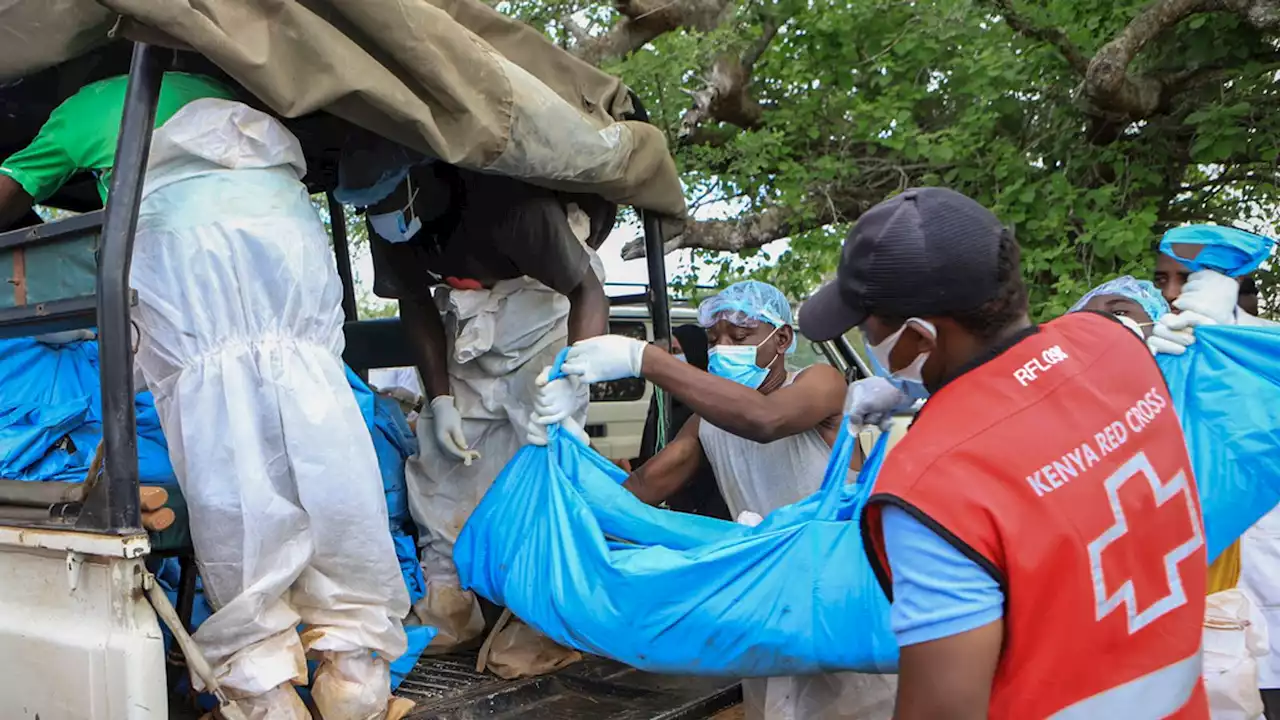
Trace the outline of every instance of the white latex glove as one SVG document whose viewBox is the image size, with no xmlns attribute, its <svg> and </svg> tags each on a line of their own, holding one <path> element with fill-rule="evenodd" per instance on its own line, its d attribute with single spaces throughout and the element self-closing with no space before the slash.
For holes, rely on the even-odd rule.
<svg viewBox="0 0 1280 720">
<path fill-rule="evenodd" d="M 526 443 L 533 445 L 544 446 L 548 444 L 548 426 L 540 422 L 536 410 L 531 416 L 531 421 L 526 436 Z M 585 445 L 590 445 L 590 438 L 577 420 L 572 417 L 566 417 L 560 424 L 561 429 L 568 432 Z"/>
<path fill-rule="evenodd" d="M 1194 327 L 1217 324 L 1213 319 L 1194 311 L 1184 311 L 1177 314 L 1169 313 L 1161 317 L 1153 326 L 1152 335 L 1147 341 L 1149 349 L 1155 354 L 1183 355 L 1187 348 L 1196 342 Z"/>
<path fill-rule="evenodd" d="M 562 367 L 562 372 L 567 375 L 580 376 L 582 382 L 590 384 L 641 376 L 642 358 L 647 343 L 633 338 L 617 335 L 605 335 L 579 341 L 570 348 Z"/>
<path fill-rule="evenodd" d="M 545 425 L 556 424 L 576 415 L 585 408 L 589 400 L 589 393 L 585 390 L 581 379 L 576 375 L 549 381 L 551 367 L 546 367 L 540 374 L 535 383 L 537 390 L 534 402 L 535 410 L 533 420 L 536 424 Z"/>
<path fill-rule="evenodd" d="M 1218 272 L 1210 270 L 1202 270 L 1191 274 L 1180 295 L 1172 304 L 1184 314 L 1188 312 L 1196 313 L 1209 319 L 1215 324 L 1234 324 L 1235 313 L 1238 303 L 1239 285 L 1237 280 Z"/>
<path fill-rule="evenodd" d="M 433 415 L 433 428 L 438 445 L 447 454 L 461 461 L 467 466 L 481 457 L 479 452 L 469 449 L 463 431 L 462 420 L 452 396 L 442 395 L 433 399 L 430 404 Z"/>
<path fill-rule="evenodd" d="M 751 527 L 755 527 L 761 524 L 764 518 L 758 514 L 748 510 L 741 511 L 736 519 L 735 523 Z"/>
<path fill-rule="evenodd" d="M 887 432 L 895 413 L 907 410 L 913 402 L 911 397 L 887 379 L 879 376 L 874 376 L 856 381 L 850 385 L 847 391 L 844 409 L 844 413 L 854 432 L 860 431 L 864 426 L 874 425 Z"/>
</svg>

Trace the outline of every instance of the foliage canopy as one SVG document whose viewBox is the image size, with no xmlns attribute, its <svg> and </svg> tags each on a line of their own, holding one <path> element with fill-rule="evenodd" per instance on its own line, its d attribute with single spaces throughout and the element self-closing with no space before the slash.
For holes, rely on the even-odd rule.
<svg viewBox="0 0 1280 720">
<path fill-rule="evenodd" d="M 693 204 L 735 208 L 730 218 L 693 220 L 668 247 L 700 248 L 733 275 L 757 247 L 790 237 L 789 251 L 758 273 L 802 298 L 834 267 L 847 225 L 868 207 L 910 185 L 946 184 L 993 208 L 1021 239 L 1035 314 L 1044 318 L 1063 311 L 1090 286 L 1119 273 L 1150 275 L 1153 243 L 1166 227 L 1188 222 L 1242 224 L 1275 236 L 1279 143 L 1280 0 L 809 0 L 619 0 L 612 7 L 581 0 L 512 0 L 496 6 L 543 29 L 563 47 L 623 78 L 644 100 L 652 120 L 668 133 Z M 1273 297 L 1275 281 L 1263 272 L 1263 297 Z M 633 242 L 629 256 L 644 252 Z"/>
</svg>

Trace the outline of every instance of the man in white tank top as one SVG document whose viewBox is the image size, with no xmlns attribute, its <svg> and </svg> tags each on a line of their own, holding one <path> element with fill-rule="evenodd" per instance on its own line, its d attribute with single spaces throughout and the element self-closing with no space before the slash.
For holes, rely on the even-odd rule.
<svg viewBox="0 0 1280 720">
<path fill-rule="evenodd" d="M 830 365 L 817 365 L 789 373 L 784 359 L 796 346 L 790 303 L 776 287 L 756 281 L 737 282 L 699 305 L 699 323 L 707 330 L 711 347 L 707 374 L 655 347 L 628 337 L 607 335 L 574 343 L 562 368 L 570 378 L 547 383 L 536 402 L 537 422 L 550 425 L 568 414 L 559 398 L 570 394 L 567 386 L 641 376 L 674 396 L 696 412 L 671 443 L 629 477 L 624 486 L 647 503 L 658 505 L 685 485 L 706 462 L 711 466 L 731 512 L 740 519 L 744 512 L 763 515 L 809 496 L 819 488 L 841 420 L 846 387 L 843 375 Z M 747 718 L 766 720 L 883 720 L 891 717 L 897 677 L 843 673 L 806 677 L 757 679 L 744 682 Z"/>
</svg>

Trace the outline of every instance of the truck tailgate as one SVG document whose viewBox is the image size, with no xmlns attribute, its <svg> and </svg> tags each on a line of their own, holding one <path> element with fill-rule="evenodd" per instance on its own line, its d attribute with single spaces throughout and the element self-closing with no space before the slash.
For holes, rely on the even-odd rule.
<svg viewBox="0 0 1280 720">
<path fill-rule="evenodd" d="M 590 658 L 551 675 L 510 681 L 475 672 L 475 655 L 471 653 L 422 658 L 400 686 L 397 695 L 417 701 L 409 720 L 463 720 L 519 718 L 523 720 L 691 720 L 707 718 L 742 701 L 739 683 L 731 679 L 653 675 L 601 658 Z"/>
</svg>

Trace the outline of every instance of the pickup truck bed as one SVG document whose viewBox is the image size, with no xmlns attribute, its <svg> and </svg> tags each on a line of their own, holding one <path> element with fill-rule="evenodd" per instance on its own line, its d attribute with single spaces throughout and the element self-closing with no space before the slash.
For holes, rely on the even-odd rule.
<svg viewBox="0 0 1280 720">
<path fill-rule="evenodd" d="M 461 653 L 421 659 L 396 693 L 418 703 L 405 720 L 742 720 L 735 713 L 742 697 L 740 684 L 729 679 L 652 675 L 609 660 L 591 658 L 548 676 L 509 681 L 475 671 L 475 653 Z M 185 705 L 180 698 L 171 698 L 170 720 L 199 720 L 205 714 Z"/>
<path fill-rule="evenodd" d="M 551 675 L 511 681 L 475 672 L 475 654 L 459 654 L 423 658 L 401 685 L 397 694 L 417 702 L 409 720 L 507 720 L 703 720 L 741 702 L 740 684 L 729 679 L 654 675 L 602 658 L 590 658 Z"/>
</svg>

